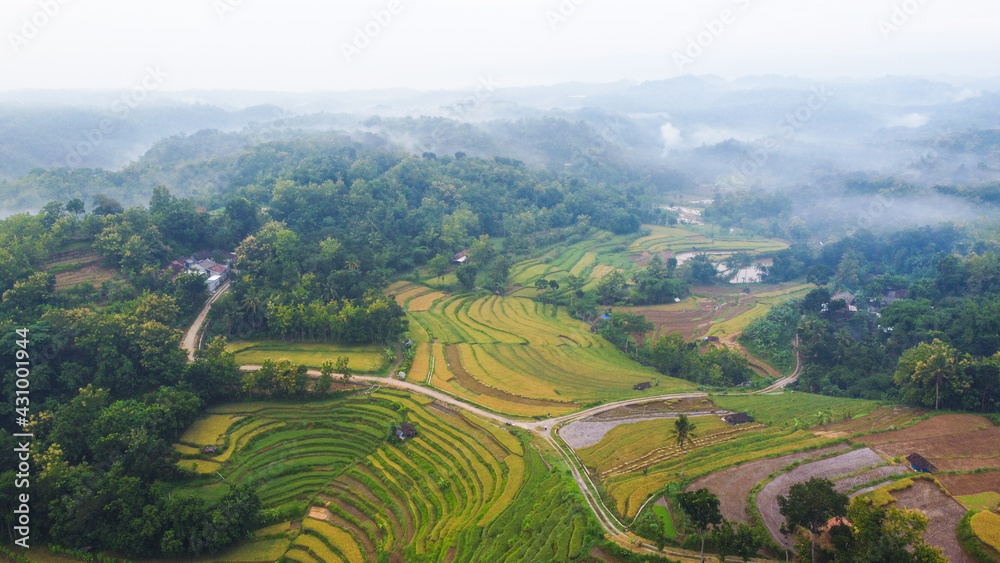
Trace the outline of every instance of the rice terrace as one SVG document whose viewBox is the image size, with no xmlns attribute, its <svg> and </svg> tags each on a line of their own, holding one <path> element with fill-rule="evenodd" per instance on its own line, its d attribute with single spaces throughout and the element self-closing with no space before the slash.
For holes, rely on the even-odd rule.
<svg viewBox="0 0 1000 563">
<path fill-rule="evenodd" d="M 336 398 L 299 404 L 237 403 L 213 408 L 174 444 L 183 465 L 201 477 L 174 492 L 214 501 L 232 484 L 253 484 L 272 523 L 214 561 L 517 561 L 527 556 L 546 561 L 626 561 L 628 552 L 684 561 L 695 560 L 694 538 L 677 504 L 677 491 L 706 489 L 719 497 L 721 514 L 729 521 L 761 525 L 769 533 L 757 559 L 776 558 L 793 543 L 778 530 L 784 520 L 775 501 L 794 485 L 815 477 L 830 479 L 838 491 L 862 497 L 892 485 L 902 507 L 913 503 L 894 482 L 914 473 L 904 456 L 918 450 L 942 473 L 933 478 L 944 506 L 992 511 L 1000 501 L 1000 458 L 983 453 L 1000 438 L 992 421 L 969 415 L 939 415 L 920 409 L 782 390 L 798 373 L 781 373 L 735 341 L 744 328 L 779 304 L 802 298 L 814 286 L 805 284 L 694 286 L 690 296 L 668 305 L 614 307 L 614 311 L 650 318 L 646 343 L 676 332 L 689 342 L 731 346 L 745 354 L 764 394 L 707 389 L 640 364 L 551 297 L 596 287 L 610 274 L 638 272 L 652 261 L 708 251 L 717 264 L 736 252 L 765 257 L 788 246 L 778 241 L 714 238 L 677 228 L 652 227 L 646 236 L 630 241 L 605 234 L 542 250 L 510 267 L 511 288 L 502 293 L 460 292 L 448 275 L 393 283 L 386 291 L 406 312 L 409 324 L 405 371 L 386 373 L 388 350 L 285 343 L 278 341 L 234 343 L 230 349 L 243 364 L 290 358 L 316 378 L 324 361 L 343 354 L 352 358 L 355 376 L 334 386 Z M 928 541 L 956 561 L 966 561 L 957 538 L 963 510 L 931 510 Z M 686 444 L 679 444 L 672 429 L 682 414 L 694 422 L 698 433 Z M 989 551 L 988 537 L 978 543 Z"/>
<path fill-rule="evenodd" d="M 599 231 L 531 251 L 510 267 L 510 286 L 504 291 L 462 290 L 453 271 L 394 281 L 383 293 L 404 310 L 408 324 L 404 343 L 390 347 L 294 342 L 277 338 L 233 341 L 226 349 L 248 374 L 289 365 L 315 387 L 337 359 L 349 358 L 350 377 L 335 375 L 324 396 L 288 402 L 255 400 L 213 406 L 175 441 L 180 466 L 196 477 L 168 491 L 216 503 L 233 485 L 249 484 L 258 493 L 266 523 L 236 546 L 202 561 L 260 562 L 561 561 L 569 562 L 698 561 L 700 536 L 680 504 L 680 495 L 704 489 L 718 498 L 719 513 L 728 523 L 757 529 L 756 561 L 782 560 L 789 549 L 802 549 L 801 537 L 782 533 L 786 521 L 778 502 L 797 485 L 818 477 L 852 498 L 877 499 L 883 506 L 920 508 L 927 516 L 926 542 L 957 562 L 996 554 L 995 514 L 1000 504 L 1000 430 L 989 417 L 944 413 L 881 401 L 832 397 L 792 390 L 802 370 L 799 340 L 782 342 L 794 364 L 779 369 L 760 358 L 769 352 L 748 348 L 741 333 L 785 303 L 798 303 L 817 286 L 798 280 L 781 284 L 737 283 L 693 284 L 689 293 L 666 304 L 599 306 L 596 318 L 581 318 L 569 304 L 602 286 L 609 275 L 634 278 L 646 268 L 693 252 L 712 259 L 713 268 L 732 276 L 725 260 L 741 252 L 764 266 L 788 244 L 772 239 L 711 236 L 704 231 L 650 226 L 644 236 L 630 238 Z M 739 386 L 719 386 L 671 376 L 638 357 L 638 346 L 648 350 L 674 334 L 694 358 L 730 349 L 744 359 L 747 380 Z M 619 317 L 649 321 L 621 347 L 602 332 Z M 682 417 L 695 429 L 685 442 L 677 437 Z M 918 466 L 906 457 L 917 451 L 928 466 Z"/>
</svg>

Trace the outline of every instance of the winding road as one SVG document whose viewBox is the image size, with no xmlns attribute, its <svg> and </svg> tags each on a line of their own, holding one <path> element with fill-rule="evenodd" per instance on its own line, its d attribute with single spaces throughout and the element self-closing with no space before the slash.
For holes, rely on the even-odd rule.
<svg viewBox="0 0 1000 563">
<path fill-rule="evenodd" d="M 387 377 L 353 375 L 349 380 L 416 393 L 487 419 L 526 430 L 537 434 L 548 443 L 568 467 L 587 504 L 593 512 L 610 540 L 633 552 L 666 556 L 683 561 L 701 561 L 698 553 L 669 547 L 661 550 L 631 532 L 605 504 L 598 490 L 575 453 L 558 435 L 557 428 L 564 424 L 625 406 L 676 399 L 708 397 L 707 393 L 685 393 L 643 397 L 612 402 L 575 413 L 539 421 L 526 421 L 504 416 L 428 386 Z M 193 362 L 195 352 L 200 346 L 200 334 L 213 303 L 229 289 L 228 283 L 223 286 L 208 300 L 183 339 L 182 346 L 188 353 L 189 361 Z M 797 380 L 801 365 L 799 361 L 795 373 L 756 393 L 774 392 Z M 240 369 L 244 371 L 255 371 L 261 369 L 260 365 L 243 365 Z M 322 374 L 317 370 L 308 370 L 309 376 L 318 377 Z M 731 557 L 728 561 L 741 561 Z M 334 373 L 334 377 L 343 377 Z"/>
</svg>

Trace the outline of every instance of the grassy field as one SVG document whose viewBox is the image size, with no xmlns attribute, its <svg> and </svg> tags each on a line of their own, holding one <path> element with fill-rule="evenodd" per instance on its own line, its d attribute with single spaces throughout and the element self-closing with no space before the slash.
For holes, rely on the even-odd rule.
<svg viewBox="0 0 1000 563">
<path fill-rule="evenodd" d="M 955 498 L 967 508 L 971 510 L 984 511 L 991 511 L 997 509 L 1000 504 L 1000 493 L 989 492 L 972 495 L 956 496 Z"/>
<path fill-rule="evenodd" d="M 255 541 L 241 545 L 218 560 L 265 561 L 376 561 L 381 554 L 394 554 L 402 560 L 449 561 L 522 561 L 543 552 L 545 561 L 570 561 L 578 558 L 595 534 L 592 518 L 565 472 L 550 469 L 552 460 L 544 461 L 537 450 L 495 424 L 401 392 L 379 391 L 372 395 L 302 404 L 258 403 L 217 406 L 185 433 L 182 442 L 218 444 L 220 449 L 210 460 L 187 449 L 183 463 L 215 464 L 219 471 L 171 492 L 199 496 L 213 502 L 233 483 L 253 483 L 266 509 L 274 509 L 292 519 L 309 512 L 300 529 L 286 533 L 287 523 L 260 530 Z M 391 429 L 404 419 L 416 426 L 419 436 L 404 442 L 389 438 Z M 524 522 L 531 522 L 532 534 L 522 534 Z"/>
<path fill-rule="evenodd" d="M 229 351 L 234 352 L 238 363 L 242 365 L 259 365 L 266 359 L 278 360 L 287 359 L 298 365 L 305 365 L 316 370 L 327 360 L 335 361 L 338 356 L 349 356 L 350 366 L 355 373 L 374 373 L 384 366 L 384 349 L 378 346 L 305 343 L 290 343 L 279 341 L 235 341 L 228 346 Z"/>
<path fill-rule="evenodd" d="M 737 412 L 748 412 L 756 421 L 769 426 L 791 427 L 794 420 L 798 419 L 806 427 L 817 426 L 817 415 L 821 410 L 832 413 L 832 422 L 842 420 L 845 412 L 853 418 L 869 414 L 879 407 L 879 402 L 832 397 L 796 392 L 786 392 L 772 395 L 732 396 L 712 396 L 713 402 L 721 408 Z"/>
</svg>

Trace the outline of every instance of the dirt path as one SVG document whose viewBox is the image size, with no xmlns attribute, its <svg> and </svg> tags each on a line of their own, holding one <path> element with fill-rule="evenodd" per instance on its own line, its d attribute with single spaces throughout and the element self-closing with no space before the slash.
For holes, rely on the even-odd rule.
<svg viewBox="0 0 1000 563">
<path fill-rule="evenodd" d="M 217 292 L 209 298 L 194 322 L 185 335 L 181 343 L 181 347 L 188 352 L 188 362 L 194 362 L 195 351 L 199 348 L 199 340 L 202 328 L 213 303 L 221 297 L 229 288 L 229 281 L 219 288 Z"/>
</svg>

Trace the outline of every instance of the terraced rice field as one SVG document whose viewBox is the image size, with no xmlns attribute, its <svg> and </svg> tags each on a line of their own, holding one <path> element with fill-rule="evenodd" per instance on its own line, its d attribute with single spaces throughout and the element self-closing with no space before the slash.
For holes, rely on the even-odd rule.
<svg viewBox="0 0 1000 563">
<path fill-rule="evenodd" d="M 617 426 L 596 445 L 578 452 L 585 465 L 595 473 L 604 475 L 599 484 L 606 503 L 620 515 L 628 519 L 634 518 L 642 505 L 656 492 L 671 482 L 681 480 L 682 456 L 678 448 L 669 445 L 673 421 L 668 419 Z M 697 418 L 696 447 L 687 449 L 684 459 L 685 478 L 702 476 L 732 466 L 760 459 L 830 444 L 831 440 L 803 431 L 788 430 L 754 424 L 731 427 L 709 423 L 707 418 Z M 629 452 L 627 456 L 617 455 L 618 448 Z"/>
<path fill-rule="evenodd" d="M 784 536 L 779 530 L 784 518 L 780 513 L 777 501 L 777 496 L 786 496 L 792 485 L 814 478 L 837 480 L 874 469 L 887 464 L 883 458 L 869 448 L 863 448 L 826 459 L 804 464 L 780 475 L 763 487 L 756 497 L 757 505 L 764 522 L 776 541 L 787 547 L 791 547 L 793 539 Z"/>
<path fill-rule="evenodd" d="M 988 419 L 974 415 L 945 414 L 931 417 L 905 429 L 875 434 L 858 440 L 889 457 L 900 456 L 905 457 L 912 453 L 919 453 L 933 463 L 941 472 L 958 471 L 972 471 L 980 469 L 1000 469 L 1000 454 L 995 447 L 1000 441 L 1000 429 Z"/>
<path fill-rule="evenodd" d="M 706 488 L 720 499 L 720 511 L 727 520 L 750 523 L 746 512 L 747 500 L 754 487 L 770 475 L 786 467 L 793 462 L 820 457 L 834 452 L 848 449 L 848 445 L 842 444 L 750 462 L 719 471 L 696 480 L 686 489 L 690 491 Z"/>
<path fill-rule="evenodd" d="M 749 239 L 737 237 L 720 236 L 711 238 L 679 228 L 659 226 L 645 226 L 652 231 L 649 236 L 641 238 L 632 243 L 628 249 L 632 252 L 648 252 L 652 254 L 666 252 L 676 253 L 689 252 L 746 252 L 754 254 L 769 253 L 774 252 L 788 248 L 788 244 L 781 241 L 769 239 Z"/>
<path fill-rule="evenodd" d="M 723 337 L 741 332 L 750 322 L 766 314 L 776 305 L 805 296 L 815 286 L 790 284 L 758 293 L 744 294 L 735 287 L 695 288 L 698 297 L 691 297 L 679 303 L 663 305 L 615 308 L 621 311 L 642 315 L 654 325 L 653 337 L 679 332 L 687 341 L 697 340 L 709 335 Z"/>
<path fill-rule="evenodd" d="M 664 394 L 690 389 L 690 383 L 665 377 L 635 363 L 599 336 L 591 334 L 587 325 L 571 317 L 562 309 L 520 297 L 499 297 L 443 296 L 426 311 L 410 313 L 412 337 L 418 346 L 411 373 L 415 381 L 428 381 L 434 386 L 495 411 L 524 416 L 566 414 L 590 403 L 639 396 L 632 388 L 636 383 L 660 379 L 660 386 L 643 393 Z"/>
<path fill-rule="evenodd" d="M 525 448 L 522 440 L 496 424 L 402 392 L 379 391 L 375 394 L 307 404 L 265 404 L 229 405 L 212 410 L 209 417 L 185 436 L 203 441 L 212 438 L 222 446 L 213 459 L 220 473 L 173 492 L 217 499 L 233 483 L 253 483 L 266 509 L 289 510 L 307 515 L 296 530 L 283 523 L 260 531 L 254 541 L 217 560 L 328 562 L 374 562 L 388 555 L 390 561 L 521 561 L 529 554 L 544 553 L 545 561 L 571 561 L 580 557 L 587 538 L 597 535 L 596 524 L 564 471 L 551 469 L 534 448 Z M 419 436 L 401 443 L 389 438 L 391 429 L 404 419 L 416 426 Z M 532 533 L 521 533 L 528 522 Z"/>
</svg>

